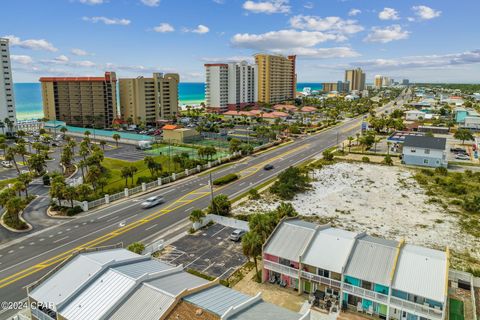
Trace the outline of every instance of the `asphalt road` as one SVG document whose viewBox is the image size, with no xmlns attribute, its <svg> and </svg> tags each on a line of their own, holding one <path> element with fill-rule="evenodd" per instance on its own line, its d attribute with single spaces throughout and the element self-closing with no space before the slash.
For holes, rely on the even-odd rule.
<svg viewBox="0 0 480 320">
<path fill-rule="evenodd" d="M 108 207 L 83 214 L 74 219 L 69 219 L 40 231 L 4 244 L 0 246 L 0 300 L 9 301 L 19 301 L 27 297 L 24 287 L 40 278 L 56 265 L 70 256 L 72 252 L 84 248 L 122 243 L 126 246 L 131 243 L 161 232 L 167 231 L 173 225 L 185 219 L 194 208 L 206 208 L 210 201 L 210 189 L 208 185 L 208 175 L 197 175 L 171 184 L 158 191 L 136 198 L 131 198 L 115 203 Z M 212 173 L 213 179 L 229 173 L 240 173 L 240 179 L 226 186 L 215 188 L 214 194 L 225 194 L 232 198 L 272 178 L 284 169 L 301 163 L 350 136 L 354 136 L 360 128 L 361 119 L 348 119 L 340 125 L 317 134 L 299 139 L 289 144 L 245 159 L 235 164 Z M 163 195 L 167 202 L 163 205 L 148 209 L 141 209 L 140 204 L 142 200 L 154 194 Z M 6 319 L 14 313 L 9 311 L 0 313 L 0 319 Z M 269 162 L 275 166 L 273 170 L 265 171 L 262 167 Z M 392 107 L 392 103 L 376 111 Z"/>
</svg>

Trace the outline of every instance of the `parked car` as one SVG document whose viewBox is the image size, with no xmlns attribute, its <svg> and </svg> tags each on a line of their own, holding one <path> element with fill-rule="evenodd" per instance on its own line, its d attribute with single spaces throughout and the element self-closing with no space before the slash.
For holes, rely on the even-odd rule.
<svg viewBox="0 0 480 320">
<path fill-rule="evenodd" d="M 161 196 L 153 196 L 149 198 L 148 198 L 143 202 L 141 203 L 141 207 L 145 209 L 148 208 L 161 204 L 165 202 L 164 198 Z"/>
<path fill-rule="evenodd" d="M 3 161 L 2 160 L 1 165 L 6 168 L 11 168 L 13 166 L 10 161 Z"/>
<path fill-rule="evenodd" d="M 466 150 L 462 148 L 456 147 L 455 148 L 451 148 L 450 151 L 454 153 L 466 153 Z"/>
<path fill-rule="evenodd" d="M 268 164 L 264 166 L 264 170 L 268 170 L 266 171 L 274 169 L 274 166 L 272 164 Z"/>
<path fill-rule="evenodd" d="M 236 242 L 240 241 L 243 236 L 246 232 L 244 230 L 236 229 L 230 234 L 229 239 Z"/>
<path fill-rule="evenodd" d="M 457 154 L 455 157 L 455 159 L 462 160 L 471 160 L 470 156 L 467 154 Z"/>
<path fill-rule="evenodd" d="M 29 174 L 30 172 L 31 171 L 27 170 L 24 169 L 20 171 L 22 175 L 23 174 Z"/>
</svg>

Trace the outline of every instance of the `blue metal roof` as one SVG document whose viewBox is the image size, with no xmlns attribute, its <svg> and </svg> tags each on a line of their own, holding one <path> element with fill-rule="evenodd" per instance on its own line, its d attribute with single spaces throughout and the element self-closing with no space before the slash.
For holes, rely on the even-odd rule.
<svg viewBox="0 0 480 320">
<path fill-rule="evenodd" d="M 184 300 L 204 309 L 216 314 L 220 316 L 224 314 L 231 306 L 235 306 L 240 304 L 246 301 L 251 298 L 251 297 L 237 291 L 228 288 L 221 285 L 215 286 L 194 294 L 188 296 L 184 298 Z"/>
</svg>

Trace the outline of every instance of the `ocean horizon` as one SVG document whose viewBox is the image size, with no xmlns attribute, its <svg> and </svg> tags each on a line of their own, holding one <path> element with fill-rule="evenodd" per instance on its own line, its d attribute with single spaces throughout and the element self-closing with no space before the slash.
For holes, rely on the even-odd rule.
<svg viewBox="0 0 480 320">
<path fill-rule="evenodd" d="M 43 118 L 42 97 L 40 83 L 14 83 L 14 89 L 17 118 L 19 120 L 29 120 Z M 205 101 L 205 83 L 199 82 L 181 82 L 179 85 L 179 97 L 180 105 L 197 105 Z M 322 88 L 321 83 L 297 83 L 297 91 L 302 91 L 304 87 L 309 87 L 313 90 L 319 90 Z"/>
</svg>

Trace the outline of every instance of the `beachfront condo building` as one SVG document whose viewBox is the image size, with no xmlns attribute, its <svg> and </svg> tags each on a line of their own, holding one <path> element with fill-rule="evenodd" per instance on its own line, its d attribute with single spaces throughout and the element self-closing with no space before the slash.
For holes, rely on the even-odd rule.
<svg viewBox="0 0 480 320">
<path fill-rule="evenodd" d="M 255 60 L 258 70 L 258 101 L 263 103 L 274 104 L 294 99 L 296 95 L 296 55 L 289 56 L 261 54 L 255 54 Z"/>
<path fill-rule="evenodd" d="M 345 82 L 349 81 L 349 91 L 363 91 L 365 88 L 365 80 L 366 76 L 362 69 L 360 68 L 356 68 L 358 69 L 346 70 L 345 73 Z"/>
<path fill-rule="evenodd" d="M 207 110 L 220 113 L 228 111 L 241 110 L 249 106 L 255 106 L 258 100 L 257 81 L 257 65 L 248 64 L 245 60 L 241 62 L 222 63 L 210 64 L 205 64 L 206 78 L 205 95 Z"/>
<path fill-rule="evenodd" d="M 0 38 L 0 52 L 1 56 L 0 63 L 1 68 L 0 83 L 0 120 L 5 123 L 5 119 L 9 119 L 14 125 L 16 121 L 16 116 L 15 103 L 13 81 L 12 77 L 11 64 L 9 50 L 9 40 L 4 38 Z"/>
<path fill-rule="evenodd" d="M 178 113 L 178 87 L 180 79 L 179 75 L 171 73 L 166 74 L 160 73 L 154 73 L 151 78 L 140 77 L 124 79 L 119 79 L 120 101 L 120 111 L 122 119 L 130 123 L 138 124 L 143 123 L 156 125 L 157 121 L 175 117 Z"/>
<path fill-rule="evenodd" d="M 334 83 L 322 83 L 322 91 L 324 92 L 328 92 L 337 91 L 338 86 L 337 82 L 332 82 Z"/>
<path fill-rule="evenodd" d="M 40 78 L 42 90 L 43 105 L 43 109 L 45 117 L 50 120 L 58 120 L 63 121 L 68 125 L 83 127 L 108 128 L 111 127 L 113 121 L 117 116 L 117 102 L 116 83 L 117 81 L 115 72 L 106 72 L 104 77 L 44 77 Z"/>
</svg>

